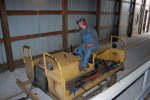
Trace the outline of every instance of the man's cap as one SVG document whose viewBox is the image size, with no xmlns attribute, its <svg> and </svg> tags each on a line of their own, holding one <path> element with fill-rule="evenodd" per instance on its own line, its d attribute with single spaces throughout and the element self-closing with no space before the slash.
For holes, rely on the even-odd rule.
<svg viewBox="0 0 150 100">
<path fill-rule="evenodd" d="M 76 22 L 78 25 L 80 21 L 81 22 L 83 22 L 81 21 L 86 22 L 86 19 L 85 18 L 81 18 L 77 21 Z"/>
</svg>

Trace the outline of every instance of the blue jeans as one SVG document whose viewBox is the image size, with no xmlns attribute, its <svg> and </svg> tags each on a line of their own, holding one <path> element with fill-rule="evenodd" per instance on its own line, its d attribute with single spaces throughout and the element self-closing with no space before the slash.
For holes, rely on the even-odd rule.
<svg viewBox="0 0 150 100">
<path fill-rule="evenodd" d="M 98 44 L 96 45 L 92 46 L 94 47 L 88 48 L 84 45 L 82 45 L 76 48 L 75 50 L 75 54 L 80 56 L 82 59 L 80 62 L 80 66 L 81 65 L 86 68 L 90 57 L 93 52 L 99 49 L 99 45 Z"/>
</svg>

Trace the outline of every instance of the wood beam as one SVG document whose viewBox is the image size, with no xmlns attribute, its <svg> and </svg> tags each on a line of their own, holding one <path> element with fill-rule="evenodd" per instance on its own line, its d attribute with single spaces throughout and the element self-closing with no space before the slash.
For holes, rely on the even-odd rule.
<svg viewBox="0 0 150 100">
<path fill-rule="evenodd" d="M 96 12 L 94 11 L 67 11 L 67 14 L 78 14 L 82 15 L 89 14 L 96 14 Z"/>
<path fill-rule="evenodd" d="M 96 28 L 98 35 L 100 35 L 99 33 L 100 31 L 100 27 L 99 29 L 100 25 L 100 17 L 101 5 L 101 0 L 97 0 L 97 1 L 96 5 L 97 3 L 96 8 Z"/>
<path fill-rule="evenodd" d="M 130 13 L 129 20 L 128 24 L 129 22 L 128 31 L 128 37 L 131 37 L 132 36 L 133 26 L 134 26 L 133 23 L 134 19 L 133 21 L 134 17 L 135 8 L 136 0 L 131 0 L 130 7 Z"/>
<path fill-rule="evenodd" d="M 119 14 L 117 18 L 117 33 L 114 35 L 119 36 L 120 23 L 121 13 L 122 8 L 121 10 L 122 6 L 122 0 L 118 0 L 117 2 L 118 6 L 117 4 L 118 8 L 117 10 Z"/>
<path fill-rule="evenodd" d="M 68 17 L 67 13 L 68 7 L 68 0 L 62 0 L 62 31 L 63 35 L 62 33 L 63 46 L 63 50 L 66 51 L 68 47 Z"/>
<path fill-rule="evenodd" d="M 150 30 L 150 13 L 149 13 L 148 17 L 148 21 L 147 25 L 146 32 L 149 32 Z M 149 6 L 149 10 L 150 12 L 150 7 Z"/>
<path fill-rule="evenodd" d="M 29 10 L 18 10 L 20 11 L 12 10 L 8 10 L 7 13 L 8 16 L 12 16 L 21 15 L 43 15 L 56 14 L 62 14 L 62 11 L 60 10 L 43 10 L 39 11 Z"/>
<path fill-rule="evenodd" d="M 23 15 L 52 15 L 50 14 L 55 15 L 61 15 L 62 13 L 62 11 L 60 10 L 42 10 L 38 11 L 30 10 L 18 10 L 20 11 L 16 10 L 8 10 L 7 13 L 8 16 L 12 16 Z M 96 15 L 97 13 L 97 11 L 66 11 L 67 14 L 74 15 Z M 102 15 L 119 15 L 119 13 L 117 12 L 98 12 Z M 129 15 L 129 13 L 127 12 L 122 12 L 121 15 Z"/>
<path fill-rule="evenodd" d="M 7 60 L 8 68 L 10 71 L 14 71 L 14 70 L 13 55 L 12 50 L 10 38 L 9 29 L 7 15 L 6 11 L 5 2 L 4 0 L 0 0 L 0 11 L 1 15 L 0 13 L 1 20 L 2 30 L 4 43 L 5 47 L 6 55 Z"/>
<path fill-rule="evenodd" d="M 71 29 L 73 30 L 68 30 L 68 33 L 73 33 L 80 32 L 80 29 Z"/>
<path fill-rule="evenodd" d="M 122 0 L 122 3 L 126 3 L 130 4 L 132 2 L 128 1 Z"/>
<path fill-rule="evenodd" d="M 43 37 L 55 35 L 58 35 L 62 33 L 62 31 L 57 31 L 53 32 L 49 32 L 45 33 L 33 34 L 28 35 L 18 36 L 12 37 L 10 38 L 11 42 L 18 41 L 19 40 L 23 40 L 35 38 Z"/>
</svg>

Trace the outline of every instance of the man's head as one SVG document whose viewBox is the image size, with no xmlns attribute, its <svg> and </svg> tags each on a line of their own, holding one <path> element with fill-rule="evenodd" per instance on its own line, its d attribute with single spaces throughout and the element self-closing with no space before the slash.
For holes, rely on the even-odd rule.
<svg viewBox="0 0 150 100">
<path fill-rule="evenodd" d="M 87 22 L 85 18 L 82 18 L 80 19 L 76 22 L 79 26 L 81 29 L 85 29 L 87 25 Z"/>
</svg>

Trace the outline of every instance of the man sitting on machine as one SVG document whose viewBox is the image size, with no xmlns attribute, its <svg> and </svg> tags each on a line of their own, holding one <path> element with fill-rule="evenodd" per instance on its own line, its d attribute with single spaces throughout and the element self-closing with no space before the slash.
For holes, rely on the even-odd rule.
<svg viewBox="0 0 150 100">
<path fill-rule="evenodd" d="M 87 22 L 85 18 L 81 18 L 81 19 L 77 21 L 77 23 L 80 29 L 80 33 L 83 43 L 84 44 L 82 44 L 78 47 L 76 48 L 74 52 L 75 54 L 80 56 L 82 59 L 80 62 L 79 68 L 81 69 L 79 70 L 85 70 L 86 67 L 87 69 L 89 59 L 92 53 L 97 50 L 99 49 L 99 40 L 96 30 L 94 28 L 87 25 Z"/>
</svg>

